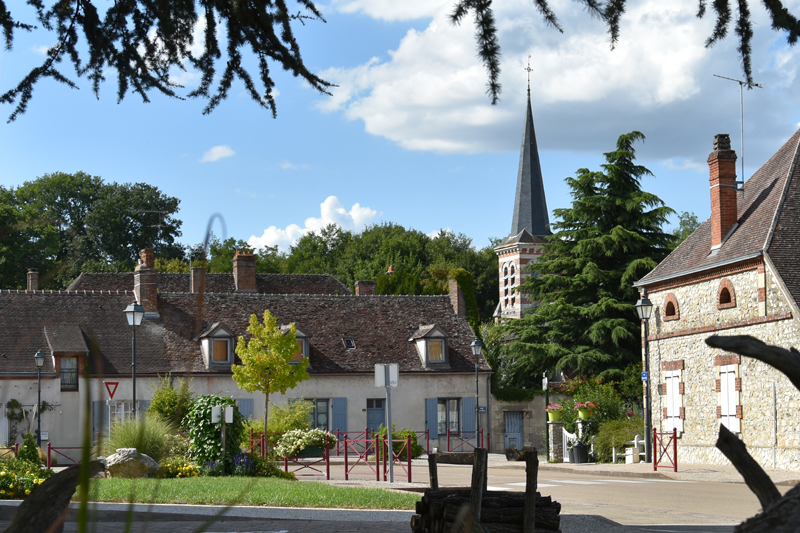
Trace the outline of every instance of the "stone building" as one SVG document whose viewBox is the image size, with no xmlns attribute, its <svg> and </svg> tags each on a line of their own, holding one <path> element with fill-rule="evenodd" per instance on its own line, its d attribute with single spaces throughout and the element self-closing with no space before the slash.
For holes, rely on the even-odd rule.
<svg viewBox="0 0 800 533">
<path fill-rule="evenodd" d="M 736 153 L 731 149 L 729 135 L 717 135 L 708 161 L 710 173 L 711 217 L 659 265 L 635 284 L 654 303 L 648 334 L 652 408 L 650 414 L 654 429 L 665 432 L 677 428 L 679 463 L 728 463 L 715 446 L 720 423 L 738 435 L 746 444 L 753 457 L 766 467 L 800 470 L 800 432 L 797 422 L 800 393 L 783 374 L 760 362 L 708 347 L 704 341 L 710 335 L 751 335 L 767 343 L 787 348 L 800 346 L 800 310 L 800 264 L 797 259 L 800 248 L 800 130 L 739 189 L 736 174 Z"/>
</svg>

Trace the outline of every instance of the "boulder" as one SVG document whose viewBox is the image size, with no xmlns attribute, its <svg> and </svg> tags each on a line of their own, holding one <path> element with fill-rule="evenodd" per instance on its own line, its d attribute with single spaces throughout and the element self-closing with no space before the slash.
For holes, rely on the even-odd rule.
<svg viewBox="0 0 800 533">
<path fill-rule="evenodd" d="M 159 469 L 158 463 L 150 457 L 144 454 L 139 453 L 135 448 L 122 448 L 116 450 L 116 453 L 111 455 L 106 458 L 106 468 L 108 473 L 111 477 L 128 478 L 156 477 Z"/>
</svg>

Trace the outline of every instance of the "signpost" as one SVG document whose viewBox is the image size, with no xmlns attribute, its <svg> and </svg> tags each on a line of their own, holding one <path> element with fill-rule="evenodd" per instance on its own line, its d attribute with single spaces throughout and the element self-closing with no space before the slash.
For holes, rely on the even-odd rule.
<svg viewBox="0 0 800 533">
<path fill-rule="evenodd" d="M 386 390 L 386 415 L 388 440 L 389 440 L 388 446 L 389 478 L 390 483 L 394 482 L 393 475 L 393 463 L 394 459 L 393 450 L 392 432 L 391 411 L 391 397 L 390 388 L 398 386 L 399 370 L 398 364 L 375 364 L 375 383 L 376 387 L 384 387 Z M 410 454 L 410 449 L 406 452 Z"/>
<path fill-rule="evenodd" d="M 104 381 L 104 383 L 111 399 L 113 399 L 115 393 L 119 384 L 119 382 L 114 382 Z"/>
<path fill-rule="evenodd" d="M 222 406 L 218 405 L 219 406 L 212 406 L 211 418 L 212 423 L 222 423 L 221 431 L 222 445 L 222 458 L 221 462 L 222 474 L 224 477 L 225 473 L 226 440 L 226 424 L 233 423 L 233 406 L 225 406 L 224 413 L 224 420 L 222 414 Z"/>
</svg>

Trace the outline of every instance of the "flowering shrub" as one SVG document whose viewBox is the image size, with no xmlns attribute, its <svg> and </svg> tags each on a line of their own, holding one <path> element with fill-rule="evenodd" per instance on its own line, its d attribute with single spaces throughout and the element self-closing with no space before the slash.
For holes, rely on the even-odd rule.
<svg viewBox="0 0 800 533">
<path fill-rule="evenodd" d="M 23 498 L 28 495 L 48 478 L 53 475 L 53 471 L 40 469 L 40 464 L 13 458 L 0 461 L 0 499 L 18 499 Z"/>
<path fill-rule="evenodd" d="M 158 478 L 178 478 L 195 477 L 200 474 L 200 470 L 196 465 L 186 458 L 182 456 L 172 456 L 163 460 L 161 464 L 160 463 Z"/>
<path fill-rule="evenodd" d="M 546 406 L 546 411 L 560 412 L 564 409 L 562 405 L 557 403 L 556 404 L 550 403 Z"/>
<path fill-rule="evenodd" d="M 598 403 L 594 401 L 587 401 L 585 402 L 580 402 L 576 403 L 573 409 L 576 410 L 584 409 L 589 410 L 594 410 L 598 408 Z"/>
<path fill-rule="evenodd" d="M 336 445 L 337 439 L 335 435 L 320 429 L 312 429 L 310 430 L 293 430 L 285 433 L 276 446 L 273 452 L 279 457 L 294 457 L 302 450 L 308 447 L 315 446 L 324 448 L 326 445 L 330 448 Z"/>
</svg>

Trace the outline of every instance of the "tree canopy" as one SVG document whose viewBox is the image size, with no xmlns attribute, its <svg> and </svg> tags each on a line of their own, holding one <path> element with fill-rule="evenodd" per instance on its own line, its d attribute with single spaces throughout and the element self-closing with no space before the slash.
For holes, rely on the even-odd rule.
<svg viewBox="0 0 800 533">
<path fill-rule="evenodd" d="M 520 320 L 510 321 L 505 328 L 519 338 L 509 346 L 506 364 L 514 381 L 510 385 L 538 388 L 538 378 L 544 370 L 561 369 L 585 375 L 598 374 L 614 379 L 621 377 L 621 370 L 641 359 L 639 336 L 640 326 L 634 307 L 638 294 L 632 284 L 657 265 L 668 254 L 673 236 L 661 230 L 672 211 L 656 196 L 641 189 L 641 179 L 652 174 L 647 168 L 635 164 L 634 142 L 645 140 L 642 134 L 634 131 L 619 137 L 615 151 L 606 153 L 602 171 L 578 170 L 575 178 L 567 178 L 573 200 L 570 208 L 555 209 L 554 233 L 543 247 L 543 254 L 530 267 L 531 276 L 527 277 L 520 290 L 538 304 Z"/>
<path fill-rule="evenodd" d="M 173 2 L 152 2 L 144 0 L 131 0 L 123 2 L 99 2 L 95 0 L 25 0 L 35 11 L 35 21 L 14 19 L 4 0 L 0 0 L 0 22 L 7 51 L 12 49 L 15 30 L 33 31 L 36 23 L 53 34 L 55 44 L 48 49 L 46 59 L 27 74 L 17 85 L 0 96 L 0 103 L 17 104 L 8 121 L 26 111 L 37 82 L 48 77 L 75 89 L 78 85 L 57 67 L 65 60 L 73 65 L 76 76 L 89 78 L 94 93 L 99 96 L 101 82 L 105 81 L 106 69 L 115 69 L 117 79 L 117 99 L 121 102 L 131 90 L 148 103 L 152 91 L 174 98 L 184 98 L 176 91 L 182 87 L 171 79 L 172 70 L 186 71 L 189 66 L 201 72 L 200 86 L 185 96 L 206 99 L 205 115 L 226 99 L 235 78 L 243 83 L 245 90 L 256 103 L 276 115 L 273 76 L 269 69 L 276 66 L 302 78 L 312 87 L 325 94 L 332 85 L 309 71 L 303 62 L 292 26 L 312 19 L 326 22 L 312 0 L 298 0 L 291 6 L 284 0 L 251 0 L 247 2 L 230 2 L 226 0 L 188 0 Z M 203 28 L 203 43 L 195 43 L 195 30 Z M 217 35 L 223 35 L 227 42 L 220 43 Z M 218 64 L 223 66 L 222 73 L 217 72 Z"/>
<path fill-rule="evenodd" d="M 451 17 L 453 24 L 459 24 L 471 11 L 474 16 L 476 31 L 475 35 L 479 56 L 488 74 L 487 93 L 494 105 L 499 99 L 502 86 L 499 82 L 501 48 L 497 36 L 497 29 L 492 8 L 492 0 L 456 0 Z M 716 22 L 712 34 L 705 40 L 705 47 L 710 48 L 727 37 L 732 23 L 738 42 L 737 48 L 748 87 L 752 89 L 751 44 L 754 32 L 749 0 L 736 1 L 736 15 L 732 13 L 731 0 L 714 0 L 711 4 L 716 16 Z M 612 51 L 620 39 L 620 26 L 627 7 L 627 0 L 609 0 L 605 2 L 594 0 L 579 0 L 590 16 L 601 20 L 606 24 Z M 770 17 L 773 31 L 785 32 L 788 45 L 795 45 L 800 35 L 800 22 L 784 5 L 780 0 L 763 0 L 763 5 Z M 534 5 L 541 15 L 546 25 L 563 34 L 563 29 L 559 23 L 556 13 L 552 10 L 547 0 L 534 0 Z M 707 13 L 708 0 L 698 0 L 697 17 L 702 19 Z"/>
<path fill-rule="evenodd" d="M 65 288 L 81 271 L 128 271 L 134 269 L 140 248 L 153 247 L 159 257 L 168 259 L 184 255 L 177 241 L 182 222 L 175 218 L 180 201 L 163 193 L 156 187 L 144 183 L 130 184 L 106 183 L 99 177 L 80 172 L 72 174 L 57 172 L 24 183 L 16 188 L 0 188 L 0 286 L 7 288 L 24 288 L 26 283 L 25 271 L 29 268 L 38 268 L 41 273 L 40 285 L 54 289 Z"/>
</svg>

